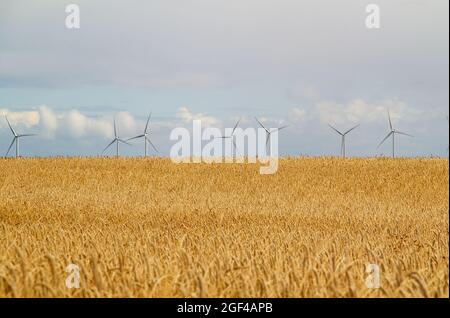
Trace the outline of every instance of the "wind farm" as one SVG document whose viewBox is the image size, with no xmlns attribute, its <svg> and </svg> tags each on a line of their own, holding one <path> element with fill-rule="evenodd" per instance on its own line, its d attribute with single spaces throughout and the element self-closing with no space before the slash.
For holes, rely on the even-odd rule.
<svg viewBox="0 0 450 318">
<path fill-rule="evenodd" d="M 210 317 L 217 313 L 257 313 L 283 316 L 283 311 L 305 314 L 303 303 L 330 309 L 312 298 L 336 298 L 335 304 L 343 298 L 449 298 L 449 48 L 449 1 L 281 1 L 267 0 L 225 1 L 64 1 L 0 0 L 0 308 L 16 303 L 5 298 L 138 298 L 163 313 L 190 313 Z M 30 301 L 38 307 L 42 301 Z M 125 316 L 132 312 L 124 307 Z"/>
<path fill-rule="evenodd" d="M 139 134 L 132 137 L 126 138 L 119 136 L 116 118 L 113 119 L 113 138 L 101 152 L 102 157 L 106 153 L 108 149 L 115 145 L 115 158 L 120 157 L 120 144 L 132 146 L 131 141 L 137 140 L 141 139 L 144 147 L 143 156 L 148 157 L 148 145 L 152 148 L 156 155 L 163 157 L 168 155 L 160 152 L 151 139 L 150 123 L 152 115 L 151 111 L 148 117 L 147 117 L 143 131 Z M 415 137 L 408 133 L 395 129 L 392 120 L 391 113 L 388 108 L 387 113 L 389 129 L 388 133 L 376 147 L 378 150 L 390 137 L 392 141 L 392 150 L 391 157 L 396 159 L 396 136 L 406 136 L 411 138 Z M 349 134 L 361 126 L 361 124 L 356 124 L 346 131 L 342 131 L 330 124 L 326 125 L 341 137 L 339 156 L 343 159 L 348 158 L 347 145 L 347 138 Z M 287 128 L 299 129 L 288 124 L 274 128 L 270 128 L 262 123 L 257 117 L 254 117 L 257 125 L 264 130 L 265 136 L 265 142 L 266 152 L 271 153 L 271 138 L 273 133 L 277 133 Z M 13 138 L 6 152 L 5 157 L 9 155 L 14 144 L 16 145 L 15 154 L 16 158 L 20 157 L 20 139 L 27 137 L 38 136 L 38 134 L 18 134 L 9 121 L 6 115 L 5 119 Z M 233 127 L 230 134 L 214 138 L 231 142 L 234 157 L 238 152 L 235 133 L 242 120 L 242 116 L 237 121 Z M 247 155 L 243 152 L 241 156 L 245 157 Z M 414 157 L 414 154 L 410 154 L 409 157 Z M 364 157 L 371 157 L 369 154 Z M 448 116 L 446 116 L 447 120 L 448 123 Z M 378 157 L 378 155 L 372 154 Z M 448 146 L 447 151 L 448 154 Z"/>
<path fill-rule="evenodd" d="M 152 141 L 151 114 L 135 129 L 141 133 L 122 138 L 122 126 L 113 120 L 113 137 L 98 157 L 0 159 L 0 231 L 0 244 L 5 247 L 0 252 L 0 297 L 371 297 L 448 297 L 448 160 L 441 158 L 407 158 L 397 156 L 393 139 L 392 158 L 382 157 L 357 158 L 347 155 L 347 137 L 362 125 L 353 123 L 347 130 L 325 125 L 340 137 L 340 154 L 323 157 L 280 157 L 278 171 L 269 178 L 258 173 L 258 168 L 245 162 L 217 166 L 206 163 L 176 164 L 161 155 Z M 383 268 L 382 288 L 368 288 L 366 276 L 368 263 Z M 255 117 L 254 125 L 263 133 L 265 146 L 270 147 L 272 133 L 289 128 L 286 124 L 275 128 Z M 67 266 L 83 269 L 80 289 L 66 288 Z M 237 129 L 243 126 L 240 117 L 220 139 L 236 147 Z M 144 156 L 126 157 L 121 154 L 120 145 L 132 146 L 131 141 L 143 141 L 135 144 Z M 388 110 L 389 133 L 380 145 L 391 137 L 407 134 L 396 129 Z M 13 143 L 32 134 L 21 134 L 5 119 L 13 136 Z M 113 158 L 102 157 L 110 148 L 115 148 Z M 159 156 L 147 157 L 149 145 Z M 50 245 L 45 237 L 53 237 Z"/>
</svg>

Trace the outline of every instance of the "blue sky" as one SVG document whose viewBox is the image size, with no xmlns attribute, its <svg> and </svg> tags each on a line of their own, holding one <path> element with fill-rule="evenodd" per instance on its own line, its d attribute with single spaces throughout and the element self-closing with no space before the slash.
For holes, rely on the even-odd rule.
<svg viewBox="0 0 450 318">
<path fill-rule="evenodd" d="M 175 126 L 190 126 L 191 119 L 204 119 L 205 123 L 221 128 L 232 127 L 238 117 L 243 117 L 242 126 L 257 126 L 252 117 L 257 116 L 273 128 L 286 123 L 291 127 L 279 134 L 280 152 L 286 155 L 333 155 L 339 153 L 339 139 L 326 124 L 332 124 L 344 130 L 358 123 L 362 126 L 346 141 L 350 156 L 369 156 L 389 153 L 389 147 L 375 148 L 388 130 L 386 110 L 390 109 L 396 127 L 416 135 L 414 139 L 404 138 L 398 141 L 398 154 L 405 156 L 447 155 L 448 137 L 448 32 L 448 0 L 372 1 L 381 8 L 381 29 L 371 31 L 364 26 L 366 2 L 358 0 L 334 1 L 249 0 L 87 1 L 70 1 L 80 6 L 81 29 L 68 31 L 64 23 L 66 17 L 64 1 L 3 0 L 0 4 L 0 113 L 7 114 L 18 130 L 39 133 L 39 138 L 23 141 L 23 154 L 31 156 L 75 155 L 98 155 L 112 134 L 112 118 L 116 115 L 122 135 L 132 136 L 143 128 L 147 114 L 153 112 L 152 125 L 154 141 L 165 155 L 170 149 L 169 133 Z M 11 138 L 5 122 L 0 119 L 0 154 L 7 149 Z M 140 154 L 143 150 L 138 147 L 123 148 L 126 155 Z"/>
</svg>

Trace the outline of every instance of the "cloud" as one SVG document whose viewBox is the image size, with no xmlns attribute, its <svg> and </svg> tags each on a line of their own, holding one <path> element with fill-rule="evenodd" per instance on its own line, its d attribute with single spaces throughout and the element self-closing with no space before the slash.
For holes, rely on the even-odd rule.
<svg viewBox="0 0 450 318">
<path fill-rule="evenodd" d="M 180 107 L 176 113 L 176 117 L 180 119 L 183 123 L 192 123 L 193 120 L 200 120 L 202 121 L 202 125 L 206 127 L 216 126 L 216 128 L 219 124 L 219 120 L 212 116 L 209 116 L 202 113 L 195 114 L 189 111 L 190 110 L 186 107 Z"/>
<path fill-rule="evenodd" d="M 126 135 L 130 134 L 134 134 L 137 132 L 138 124 L 136 119 L 128 112 L 120 112 L 116 115 L 116 119 L 118 127 L 120 127 L 120 131 L 121 133 Z"/>
<path fill-rule="evenodd" d="M 74 109 L 67 112 L 63 118 L 64 123 L 67 128 L 69 135 L 75 138 L 84 138 L 88 136 L 95 136 L 109 138 L 113 136 L 113 127 L 111 121 L 105 118 L 95 118 L 89 117 L 85 115 Z"/>
<path fill-rule="evenodd" d="M 76 109 L 58 112 L 45 105 L 37 107 L 38 110 L 14 112 L 6 108 L 0 108 L 0 115 L 7 115 L 12 126 L 20 130 L 29 129 L 39 130 L 39 135 L 44 138 L 49 139 L 54 139 L 56 135 L 67 138 L 80 139 L 94 137 L 111 138 L 114 134 L 113 124 L 114 116 L 87 116 Z M 122 111 L 115 115 L 118 133 L 122 136 L 127 136 L 131 134 L 135 134 L 137 130 L 143 123 L 139 121 L 128 112 Z M 7 122 L 0 119 L 0 128 L 7 128 Z"/>
<path fill-rule="evenodd" d="M 3 0 L 0 13 L 2 45 L 0 52 L 0 78 L 12 86 L 28 85 L 73 86 L 73 84 L 109 84 L 122 86 L 166 88 L 205 87 L 243 84 L 262 79 L 286 78 L 298 73 L 304 78 L 318 77 L 318 85 L 328 77 L 335 86 L 343 83 L 347 87 L 355 87 L 362 79 L 353 72 L 369 74 L 364 78 L 368 86 L 383 81 L 401 87 L 411 79 L 433 79 L 429 85 L 434 86 L 447 77 L 444 66 L 448 65 L 448 34 L 448 1 L 430 1 L 421 7 L 426 14 L 413 9 L 399 1 L 384 1 L 384 9 L 397 19 L 386 19 L 375 37 L 364 26 L 365 10 L 360 0 L 352 0 L 341 3 L 328 0 L 292 1 L 250 0 L 237 2 L 197 0 L 194 5 L 185 1 L 176 1 L 177 10 L 173 10 L 173 1 L 148 1 L 130 0 L 134 5 L 124 6 L 122 1 L 99 1 L 78 0 L 82 9 L 81 28 L 75 32 L 68 32 L 64 25 L 62 6 L 53 0 L 27 1 L 25 6 L 14 0 Z M 317 98 L 314 88 L 300 86 L 300 91 L 292 90 L 293 97 L 298 94 L 311 98 Z M 351 74 L 346 82 L 340 79 L 347 73 Z M 123 45 L 121 39 L 127 39 L 127 45 Z M 121 23 L 117 23 L 117 16 L 121 16 Z M 422 50 L 416 50 L 419 42 Z M 45 38 L 41 34 L 52 34 Z M 422 63 L 425 67 L 416 67 Z"/>
<path fill-rule="evenodd" d="M 258 116 L 259 120 L 267 127 L 275 128 L 288 123 L 294 132 L 308 138 L 302 138 L 302 150 L 312 154 L 322 154 L 318 144 L 325 148 L 332 140 L 327 124 L 335 125 L 339 129 L 350 128 L 353 124 L 362 123 L 362 132 L 352 136 L 352 142 L 356 150 L 361 154 L 372 154 L 371 149 L 381 140 L 388 128 L 387 109 L 389 109 L 395 128 L 419 136 L 413 140 L 419 154 L 428 154 L 434 151 L 432 147 L 440 147 L 443 152 L 447 145 L 443 146 L 441 141 L 447 134 L 447 123 L 443 113 L 423 111 L 397 98 L 393 97 L 377 101 L 368 101 L 361 99 L 353 99 L 346 102 L 340 102 L 329 100 L 320 100 L 304 106 L 292 108 L 285 116 L 273 117 Z M 98 138 L 108 139 L 113 137 L 113 121 L 115 117 L 119 136 L 124 138 L 134 136 L 142 131 L 147 117 L 137 117 L 126 111 L 117 112 L 114 117 L 111 113 L 94 115 L 88 115 L 76 109 L 60 111 L 48 106 L 43 105 L 31 110 L 12 111 L 7 108 L 0 108 L 0 115 L 7 115 L 17 133 L 38 133 L 43 138 L 60 141 L 71 140 L 77 140 L 78 145 L 92 144 L 94 140 L 104 142 Z M 194 113 L 186 107 L 180 107 L 174 117 L 152 118 L 152 132 L 156 132 L 156 139 L 162 143 L 163 138 L 167 139 L 168 130 L 181 125 L 191 125 L 193 120 L 202 120 L 203 127 L 222 127 L 224 123 L 213 116 L 203 113 Z M 245 117 L 241 118 L 240 127 L 258 126 L 253 117 Z M 0 117 L 0 135 L 10 134 L 6 121 Z M 230 117 L 225 122 L 230 128 L 234 126 L 238 117 Z M 406 139 L 404 143 L 407 155 L 411 151 L 412 140 Z M 299 142 L 283 133 L 283 140 L 291 138 L 289 142 Z M 298 150 L 296 145 L 293 149 L 293 153 Z M 433 142 L 438 146 L 429 146 Z M 407 149 L 409 141 L 411 149 Z M 43 149 L 44 154 L 48 153 Z"/>
<path fill-rule="evenodd" d="M 387 111 L 389 110 L 394 123 L 400 119 L 405 122 L 414 122 L 418 120 L 423 113 L 423 111 L 418 110 L 407 104 L 407 103 L 396 98 L 392 98 L 379 101 L 371 102 L 367 102 L 361 99 L 356 99 L 352 100 L 347 103 L 339 103 L 327 101 L 321 101 L 314 105 L 319 117 L 323 123 L 330 123 L 339 124 L 363 122 L 370 123 L 384 123 L 387 119 Z"/>
<path fill-rule="evenodd" d="M 386 123 L 388 109 L 394 124 L 400 121 L 411 124 L 423 119 L 434 119 L 436 115 L 427 114 L 426 112 L 408 105 L 407 103 L 397 98 L 389 98 L 378 101 L 373 101 L 369 102 L 362 99 L 354 99 L 344 103 L 328 100 L 319 100 L 305 107 L 298 107 L 292 108 L 290 112 L 291 118 L 294 122 L 320 122 L 323 124 L 344 125 L 360 123 L 373 124 L 381 124 Z"/>
<path fill-rule="evenodd" d="M 25 111 L 12 111 L 6 108 L 0 109 L 0 116 L 7 116 L 9 121 L 15 130 L 18 130 L 20 134 L 20 131 L 26 129 L 31 129 L 35 128 L 39 126 L 40 130 L 40 134 L 42 137 L 52 139 L 54 135 L 58 128 L 58 123 L 59 119 L 52 109 L 45 105 L 37 107 L 37 110 Z M 0 128 L 7 127 L 7 122 L 0 119 Z"/>
<path fill-rule="evenodd" d="M 61 111 L 56 111 L 52 108 L 45 105 L 40 105 L 36 110 L 26 111 L 13 111 L 6 108 L 0 108 L 0 115 L 7 115 L 14 128 L 19 130 L 19 132 L 29 130 L 39 131 L 39 136 L 48 139 L 62 138 L 79 139 L 85 139 L 98 137 L 103 138 L 112 138 L 114 135 L 114 128 L 113 124 L 115 119 L 117 132 L 119 136 L 124 137 L 133 136 L 141 132 L 144 128 L 146 119 L 140 119 L 125 111 L 121 111 L 113 115 L 109 114 L 93 116 L 88 116 L 76 109 Z M 180 107 L 177 112 L 175 118 L 158 121 L 153 120 L 152 125 L 153 130 L 169 129 L 184 124 L 192 124 L 192 120 L 201 120 L 204 127 L 216 127 L 220 125 L 220 121 L 214 117 L 201 113 L 193 113 L 186 107 Z M 0 119 L 0 129 L 7 129 L 7 125 L 6 121 Z"/>
<path fill-rule="evenodd" d="M 19 125 L 28 128 L 38 125 L 40 120 L 40 115 L 38 111 L 24 111 L 14 112 L 9 110 L 5 108 L 0 108 L 0 116 L 3 118 L 0 118 L 0 127 L 7 127 L 7 123 L 3 117 L 7 115 L 8 119 L 13 126 Z"/>
<path fill-rule="evenodd" d="M 42 136 L 49 139 L 53 138 L 55 133 L 58 128 L 58 119 L 56 115 L 50 107 L 43 105 L 38 108 L 39 112 L 39 121 L 41 128 L 41 136 Z"/>
</svg>

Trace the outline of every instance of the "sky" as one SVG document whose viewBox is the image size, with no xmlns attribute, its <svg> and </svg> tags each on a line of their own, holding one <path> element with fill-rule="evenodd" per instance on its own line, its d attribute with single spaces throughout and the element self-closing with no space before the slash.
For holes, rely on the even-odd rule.
<svg viewBox="0 0 450 318">
<path fill-rule="evenodd" d="M 21 142 L 22 156 L 98 156 L 113 136 L 113 117 L 117 120 L 119 134 L 125 138 L 142 133 L 148 113 L 153 112 L 150 124 L 153 142 L 162 155 L 168 155 L 173 142 L 168 139 L 174 127 L 191 127 L 193 119 L 201 119 L 205 126 L 224 128 L 233 126 L 241 117 L 241 128 L 257 127 L 256 116 L 269 127 L 290 126 L 278 134 L 280 155 L 339 155 L 341 139 L 328 125 L 344 130 L 362 124 L 346 138 L 348 156 L 377 156 L 390 154 L 390 144 L 376 147 L 388 132 L 387 110 L 390 110 L 395 128 L 413 134 L 414 138 L 399 136 L 396 150 L 400 156 L 447 156 L 449 97 L 449 2 L 445 0 L 344 0 L 167 0 L 163 1 L 115 0 L 40 0 L 1 0 L 0 5 L 0 115 L 7 115 L 18 133 L 39 133 Z M 66 29 L 66 5 L 76 3 L 80 9 L 80 29 Z M 380 29 L 366 28 L 366 5 L 376 3 L 380 9 Z M 12 137 L 5 120 L 0 116 L 0 156 L 6 152 Z M 137 144 L 131 147 L 122 147 L 124 155 L 141 155 L 143 146 Z"/>
</svg>

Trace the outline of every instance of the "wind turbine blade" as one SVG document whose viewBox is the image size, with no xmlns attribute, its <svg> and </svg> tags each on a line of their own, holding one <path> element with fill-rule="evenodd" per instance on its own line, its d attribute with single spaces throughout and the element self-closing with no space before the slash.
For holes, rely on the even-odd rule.
<svg viewBox="0 0 450 318">
<path fill-rule="evenodd" d="M 415 136 L 402 132 L 398 131 L 394 132 L 401 135 L 404 135 L 409 137 L 413 137 Z"/>
<path fill-rule="evenodd" d="M 18 138 L 23 137 L 37 136 L 37 134 L 20 134 L 22 135 L 17 135 L 17 137 L 20 137 Z"/>
<path fill-rule="evenodd" d="M 240 120 L 240 117 L 233 129 L 231 135 L 233 135 L 240 122 L 241 118 Z"/>
<path fill-rule="evenodd" d="M 268 133 L 269 133 L 268 129 L 255 117 L 256 120 L 263 129 Z"/>
<path fill-rule="evenodd" d="M 393 127 L 390 114 L 389 109 L 388 111 L 388 117 L 390 129 L 392 132 L 393 128 Z"/>
<path fill-rule="evenodd" d="M 145 137 L 145 135 L 138 135 L 140 136 L 136 136 L 128 139 L 125 141 L 129 141 Z"/>
<path fill-rule="evenodd" d="M 269 144 L 270 136 L 270 132 L 267 132 L 266 135 L 266 149 L 268 145 Z"/>
<path fill-rule="evenodd" d="M 288 127 L 289 127 L 289 125 L 285 125 L 285 126 L 280 127 L 276 130 L 279 131 Z"/>
<path fill-rule="evenodd" d="M 390 132 L 381 142 L 377 147 L 378 149 L 393 133 L 394 132 Z"/>
<path fill-rule="evenodd" d="M 105 151 L 112 145 L 113 145 L 116 140 L 115 138 L 111 143 L 106 146 L 102 152 L 103 155 Z"/>
<path fill-rule="evenodd" d="M 117 141 L 128 145 L 131 146 L 133 145 L 129 143 L 128 142 L 122 139 L 117 139 Z"/>
<path fill-rule="evenodd" d="M 12 127 L 6 115 L 5 117 L 7 122 L 10 129 L 14 136 L 18 136 L 17 135 L 15 131 Z"/>
<path fill-rule="evenodd" d="M 360 124 L 357 125 L 350 129 L 345 132 L 344 135 L 348 134 L 349 133 L 360 126 Z"/>
<path fill-rule="evenodd" d="M 329 124 L 328 125 L 328 126 L 340 135 L 342 136 L 343 134 L 338 130 Z"/>
<path fill-rule="evenodd" d="M 116 121 L 114 117 L 114 134 L 116 138 L 117 136 L 117 134 Z"/>
<path fill-rule="evenodd" d="M 16 137 L 14 137 L 6 153 L 5 157 L 8 156 L 9 153 L 13 145 L 16 140 Z"/>
<path fill-rule="evenodd" d="M 152 147 L 158 154 L 159 152 L 155 146 L 148 137 L 147 139 L 146 137 L 146 140 Z"/>
<path fill-rule="evenodd" d="M 144 132 L 146 134 L 147 133 L 149 122 L 152 114 L 150 111 L 150 113 L 147 120 Z"/>
</svg>

